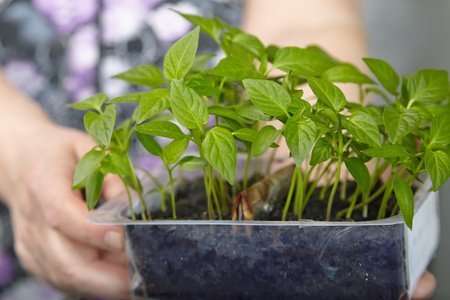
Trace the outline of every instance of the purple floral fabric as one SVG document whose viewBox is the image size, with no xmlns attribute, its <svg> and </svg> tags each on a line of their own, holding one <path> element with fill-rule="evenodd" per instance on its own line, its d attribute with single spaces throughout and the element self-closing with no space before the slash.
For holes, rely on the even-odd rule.
<svg viewBox="0 0 450 300">
<path fill-rule="evenodd" d="M 93 94 L 102 91 L 113 97 L 131 92 L 146 91 L 143 87 L 131 86 L 111 76 L 141 64 L 154 64 L 162 67 L 164 55 L 173 43 L 192 29 L 192 25 L 173 11 L 172 9 L 186 13 L 208 16 L 216 15 L 235 26 L 239 25 L 241 14 L 241 0 L 78 0 L 74 1 L 60 0 L 0 0 L 0 62 L 4 72 L 12 84 L 38 101 L 58 124 L 79 128 L 83 127 L 83 113 L 66 107 L 68 103 L 80 101 Z M 13 236 L 7 209 L 0 204 L 0 300 L 42 300 L 62 299 L 64 295 L 40 280 L 29 276 L 21 268 L 13 250 Z M 132 155 L 136 163 L 146 168 L 151 168 L 156 163 L 147 154 L 145 150 L 134 145 Z M 199 52 L 221 55 L 208 36 L 201 35 L 199 45 Z M 120 105 L 118 109 L 118 119 L 124 118 L 130 114 L 134 106 Z"/>
</svg>

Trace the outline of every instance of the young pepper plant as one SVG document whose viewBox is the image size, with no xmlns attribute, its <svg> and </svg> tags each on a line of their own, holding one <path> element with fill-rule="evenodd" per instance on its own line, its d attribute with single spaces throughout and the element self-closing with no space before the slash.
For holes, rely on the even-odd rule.
<svg viewBox="0 0 450 300">
<path fill-rule="evenodd" d="M 450 122 L 446 115 L 450 112 L 448 101 L 449 93 L 448 71 L 438 70 L 422 70 L 401 79 L 389 64 L 379 59 L 363 58 L 377 81 L 364 74 L 351 64 L 338 61 L 315 45 L 306 48 L 265 46 L 255 37 L 218 19 L 181 14 L 196 27 L 172 46 L 165 57 L 162 71 L 151 65 L 140 66 L 115 76 L 130 83 L 156 88 L 147 92 L 132 93 L 106 101 L 106 95 L 98 94 L 70 107 L 89 111 L 85 117 L 85 128 L 99 145 L 84 156 L 75 172 L 74 187 L 85 186 L 88 208 L 94 207 L 100 194 L 103 178 L 106 173 L 118 174 L 126 185 L 138 193 L 143 218 L 150 218 L 143 196 L 142 187 L 127 154 L 131 134 L 136 133 L 138 139 L 147 151 L 161 160 L 169 175 L 172 215 L 176 218 L 175 180 L 172 173 L 177 165 L 187 171 L 203 171 L 209 219 L 222 218 L 222 209 L 228 209 L 232 201 L 225 194 L 223 179 L 236 186 L 237 145 L 243 144 L 247 154 L 242 185 L 246 189 L 249 179 L 249 167 L 252 161 L 255 170 L 259 165 L 258 160 L 269 159 L 268 171 L 275 154 L 266 155 L 269 149 L 285 143 L 296 166 L 292 179 L 282 218 L 291 210 L 300 219 L 321 179 L 327 182 L 322 189 L 322 195 L 330 189 L 325 220 L 332 220 L 332 208 L 339 185 L 341 189 L 340 199 L 348 202 L 348 208 L 338 212 L 337 217 L 350 218 L 355 210 L 361 210 L 366 218 L 369 206 L 378 196 L 382 198 L 377 218 L 384 218 L 388 212 L 388 201 L 393 192 L 398 202 L 391 214 L 400 209 L 407 225 L 411 228 L 414 210 L 414 200 L 411 186 L 425 170 L 430 176 L 434 190 L 438 190 L 450 175 Z M 226 54 L 211 70 L 204 66 L 215 55 L 197 52 L 200 32 L 209 35 Z M 115 103 L 134 102 L 139 104 L 135 115 L 115 129 Z M 347 99 L 336 83 L 356 84 L 360 91 L 359 99 Z M 379 107 L 368 105 L 366 98 L 372 94 L 380 95 L 388 104 Z M 356 181 L 357 187 L 346 201 L 347 172 Z M 318 100 L 303 99 L 304 86 L 309 87 Z M 197 155 L 188 155 L 186 151 L 190 144 L 196 147 Z M 164 148 L 154 136 L 171 140 Z M 381 175 L 388 172 L 388 180 L 380 181 Z M 275 69 L 285 74 L 273 76 Z M 277 128 L 268 121 L 280 124 Z"/>
</svg>

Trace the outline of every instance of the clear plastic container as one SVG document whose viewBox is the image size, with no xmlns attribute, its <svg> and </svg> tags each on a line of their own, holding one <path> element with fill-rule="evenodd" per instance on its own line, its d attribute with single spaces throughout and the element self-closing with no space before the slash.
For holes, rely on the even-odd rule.
<svg viewBox="0 0 450 300">
<path fill-rule="evenodd" d="M 297 222 L 211 221 L 133 221 L 128 218 L 128 207 L 126 195 L 120 195 L 93 212 L 88 218 L 92 222 L 100 224 L 123 224 L 134 299 L 350 299 L 408 299 L 435 252 L 438 244 L 439 234 L 438 194 L 429 192 L 431 183 L 427 180 L 416 194 L 416 210 L 412 232 L 405 226 L 401 215 L 382 220 L 366 222 L 320 222 L 303 220 Z M 151 209 L 157 209 L 160 199 L 155 195 L 153 199 L 148 199 Z"/>
</svg>

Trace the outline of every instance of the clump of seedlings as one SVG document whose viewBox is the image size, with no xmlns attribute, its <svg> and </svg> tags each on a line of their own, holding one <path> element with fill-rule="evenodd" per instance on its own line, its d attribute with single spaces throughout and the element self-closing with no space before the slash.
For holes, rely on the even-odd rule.
<svg viewBox="0 0 450 300">
<path fill-rule="evenodd" d="M 282 220 L 291 209 L 300 220 L 320 180 L 326 181 L 322 194 L 331 189 L 327 201 L 326 221 L 332 219 L 331 214 L 339 184 L 344 197 L 348 178 L 357 182 L 356 189 L 348 195 L 348 207 L 339 213 L 339 217 L 351 218 L 353 212 L 360 209 L 365 217 L 369 206 L 378 197 L 382 198 L 377 219 L 386 218 L 388 198 L 394 193 L 397 201 L 391 215 L 400 210 L 407 225 L 412 228 L 414 205 L 412 185 L 426 171 L 436 192 L 450 176 L 450 114 L 448 72 L 443 70 L 422 70 L 402 79 L 386 61 L 373 58 L 363 58 L 375 79 L 364 74 L 351 64 L 338 61 L 317 46 L 304 48 L 265 46 L 255 37 L 218 19 L 181 14 L 197 27 L 172 46 L 166 54 L 162 71 L 154 65 L 143 65 L 114 76 L 132 84 L 152 87 L 148 92 L 132 93 L 108 100 L 106 94 L 97 94 L 81 102 L 69 105 L 74 109 L 87 110 L 84 120 L 85 128 L 98 145 L 81 159 L 74 174 L 73 187 L 85 188 L 88 208 L 93 209 L 99 199 L 104 176 L 109 173 L 116 174 L 121 178 L 131 201 L 130 190 L 134 190 L 139 198 L 142 219 L 149 220 L 151 215 L 144 200 L 144 191 L 128 153 L 133 133 L 152 156 L 159 157 L 168 173 L 170 190 L 169 200 L 173 219 L 177 218 L 174 171 L 177 166 L 188 172 L 202 170 L 209 219 L 219 219 L 234 204 L 232 215 L 234 219 L 252 219 L 258 210 L 268 210 L 279 197 L 280 190 L 286 194 Z M 267 175 L 280 142 L 286 144 L 295 165 L 282 170 L 249 188 L 249 167 L 252 160 L 268 160 Z M 211 36 L 226 55 L 214 68 L 204 68 L 214 54 L 196 54 L 200 32 Z M 131 117 L 116 126 L 116 105 L 123 102 L 135 102 L 139 105 Z M 359 99 L 348 99 L 335 83 L 354 83 L 360 88 Z M 236 181 L 237 151 L 246 153 L 243 181 Z M 369 105 L 365 99 L 373 93 L 386 101 L 382 106 Z M 153 178 L 161 195 L 162 209 L 167 209 L 165 187 Z M 228 193 L 224 181 L 228 182 L 232 190 L 244 190 L 235 201 Z M 304 99 L 303 90 L 310 87 L 317 99 Z M 194 156 L 185 154 L 189 144 L 195 144 L 198 154 Z M 155 136 L 170 139 L 170 143 L 163 147 L 155 140 Z M 283 71 L 283 76 L 272 76 L 274 70 Z M 340 175 L 345 167 L 348 171 L 347 176 Z M 380 181 L 381 174 L 388 174 L 384 181 Z M 272 122 L 282 124 L 277 129 Z M 137 218 L 131 208 L 132 218 Z"/>
</svg>

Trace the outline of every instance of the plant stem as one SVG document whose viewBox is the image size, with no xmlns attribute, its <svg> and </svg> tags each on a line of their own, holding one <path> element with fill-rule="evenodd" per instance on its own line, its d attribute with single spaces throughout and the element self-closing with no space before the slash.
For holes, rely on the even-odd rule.
<svg viewBox="0 0 450 300">
<path fill-rule="evenodd" d="M 136 220 L 136 217 L 133 208 L 132 204 L 132 200 L 130 192 L 127 184 L 126 183 L 124 178 L 122 177 L 124 176 L 119 176 L 119 177 L 123 183 L 124 184 L 128 199 L 130 211 L 132 219 L 132 220 Z"/>
<path fill-rule="evenodd" d="M 217 211 L 219 218 L 219 220 L 222 220 L 221 208 L 219 204 L 218 198 L 215 190 L 213 173 L 212 170 L 212 166 L 209 165 L 207 168 L 208 168 L 209 180 L 209 188 L 214 200 L 214 201 Z"/>
<path fill-rule="evenodd" d="M 298 168 L 297 184 L 296 188 L 295 201 L 297 208 L 297 214 L 299 221 L 302 217 L 304 196 L 303 179 L 302 175 L 301 168 Z"/>
<path fill-rule="evenodd" d="M 343 180 L 341 185 L 340 196 L 340 200 L 344 201 L 346 198 L 346 192 L 348 180 L 348 172 L 344 171 L 347 169 L 342 170 L 343 174 L 344 172 Z"/>
<path fill-rule="evenodd" d="M 377 219 L 381 219 L 385 217 L 386 209 L 388 200 L 393 188 L 393 183 L 392 183 L 395 173 L 395 169 L 394 166 L 389 177 L 386 183 L 386 188 L 383 195 L 381 206 L 380 206 L 378 214 Z"/>
<path fill-rule="evenodd" d="M 286 217 L 288 212 L 295 186 L 297 173 L 298 172 L 298 168 L 295 168 L 295 170 L 292 179 L 288 195 L 286 201 L 285 207 L 284 208 L 282 217 L 282 221 L 286 221 Z"/>
<path fill-rule="evenodd" d="M 251 152 L 248 152 L 246 161 L 244 174 L 243 183 L 243 190 L 247 189 L 248 179 L 248 175 L 249 167 L 251 159 Z"/>
<path fill-rule="evenodd" d="M 160 195 L 161 201 L 161 209 L 164 213 L 166 210 L 165 193 L 164 188 L 157 178 L 150 173 L 149 171 L 142 168 L 138 166 L 134 165 L 135 168 L 140 170 L 142 172 L 148 177 L 152 180 L 152 181 L 157 187 Z M 163 192 L 159 191 L 162 190 Z"/>
<path fill-rule="evenodd" d="M 206 166 L 203 170 L 203 175 L 205 188 L 207 196 L 207 200 L 208 214 L 210 220 L 213 220 L 214 218 L 214 211 L 212 205 L 211 196 L 211 192 L 209 188 L 207 173 L 206 168 L 207 168 Z"/>
<path fill-rule="evenodd" d="M 168 165 L 164 162 L 165 165 L 168 171 L 169 177 L 170 186 L 171 192 L 171 197 L 172 215 L 173 219 L 177 219 L 176 211 L 175 198 L 174 182 L 173 179 L 172 171 Z"/>
<path fill-rule="evenodd" d="M 330 196 L 328 200 L 327 210 L 326 217 L 326 221 L 330 221 L 331 217 L 331 213 L 334 196 L 338 186 L 340 177 L 342 163 L 343 153 L 342 154 L 343 148 L 343 135 L 339 128 L 338 135 L 338 163 L 336 173 L 335 182 L 334 182 Z"/>
<path fill-rule="evenodd" d="M 358 186 L 354 193 L 351 197 L 351 204 L 348 210 L 346 215 L 346 219 L 350 219 L 354 208 L 358 197 L 361 190 L 360 190 L 359 186 Z"/>
<path fill-rule="evenodd" d="M 140 203 L 142 218 L 143 220 L 147 220 L 147 215 L 149 220 L 151 220 L 151 215 L 149 210 L 146 204 L 141 191 L 140 188 L 139 182 L 136 175 L 134 167 L 128 154 L 125 154 L 125 158 L 127 162 L 131 172 L 131 180 L 133 185 L 133 189 L 137 192 Z"/>
<path fill-rule="evenodd" d="M 304 206 L 306 206 L 311 196 L 320 180 L 328 170 L 332 162 L 330 161 L 326 167 L 322 172 L 313 182 L 310 186 L 307 193 L 305 197 Z"/>
</svg>

